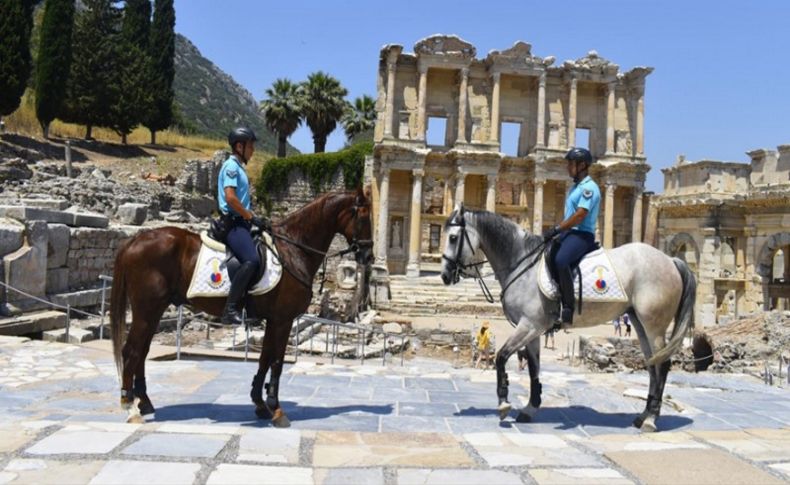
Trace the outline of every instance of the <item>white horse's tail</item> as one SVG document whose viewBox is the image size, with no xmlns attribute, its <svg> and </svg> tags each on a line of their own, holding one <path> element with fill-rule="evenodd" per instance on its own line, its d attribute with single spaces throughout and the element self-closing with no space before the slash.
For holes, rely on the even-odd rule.
<svg viewBox="0 0 790 485">
<path fill-rule="evenodd" d="M 683 287 L 680 303 L 675 318 L 675 324 L 669 341 L 666 346 L 659 350 L 648 360 L 647 365 L 656 365 L 662 363 L 671 357 L 681 347 L 684 337 L 692 331 L 694 327 L 694 307 L 696 296 L 696 288 L 697 284 L 694 276 L 686 262 L 678 258 L 672 258 L 673 262 L 676 266 L 681 276 Z"/>
</svg>

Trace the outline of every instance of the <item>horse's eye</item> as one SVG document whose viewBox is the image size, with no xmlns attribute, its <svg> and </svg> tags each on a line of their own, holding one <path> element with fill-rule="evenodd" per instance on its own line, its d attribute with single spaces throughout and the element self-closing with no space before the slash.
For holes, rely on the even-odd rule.
<svg viewBox="0 0 790 485">
<path fill-rule="evenodd" d="M 449 236 L 449 240 L 451 243 L 455 243 L 457 241 L 458 237 L 458 236 L 453 234 Z"/>
</svg>

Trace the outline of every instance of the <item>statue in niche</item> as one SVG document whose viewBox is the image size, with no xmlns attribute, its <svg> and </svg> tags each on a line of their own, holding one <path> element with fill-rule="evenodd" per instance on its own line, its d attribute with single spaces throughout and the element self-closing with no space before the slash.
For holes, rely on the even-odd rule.
<svg viewBox="0 0 790 485">
<path fill-rule="evenodd" d="M 633 148 L 630 131 L 626 130 L 616 130 L 616 153 L 631 153 Z"/>
<path fill-rule="evenodd" d="M 392 222 L 391 229 L 391 242 L 390 247 L 394 249 L 398 249 L 402 248 L 402 230 L 401 226 L 402 224 L 400 219 L 396 219 Z"/>
</svg>

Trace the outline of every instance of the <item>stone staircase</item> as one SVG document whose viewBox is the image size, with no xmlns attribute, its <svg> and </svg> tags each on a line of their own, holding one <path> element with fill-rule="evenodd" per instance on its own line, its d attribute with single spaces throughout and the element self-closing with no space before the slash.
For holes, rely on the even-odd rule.
<svg viewBox="0 0 790 485">
<path fill-rule="evenodd" d="M 455 285 L 445 286 L 438 274 L 430 274 L 414 278 L 408 278 L 400 275 L 390 276 L 391 301 L 386 305 L 379 304 L 378 309 L 387 311 L 406 316 L 424 316 L 447 315 L 473 317 L 482 316 L 502 316 L 502 308 L 498 299 L 500 290 L 499 285 L 493 277 L 486 278 L 486 283 L 493 294 L 495 302 L 490 304 L 486 301 L 478 284 L 475 280 L 465 279 Z"/>
</svg>

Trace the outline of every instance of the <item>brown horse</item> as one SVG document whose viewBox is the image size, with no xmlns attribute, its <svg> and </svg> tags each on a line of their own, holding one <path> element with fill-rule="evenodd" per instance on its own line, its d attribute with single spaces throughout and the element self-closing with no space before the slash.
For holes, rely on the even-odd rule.
<svg viewBox="0 0 790 485">
<path fill-rule="evenodd" d="M 358 264 L 369 264 L 372 255 L 370 203 L 362 191 L 324 194 L 273 227 L 273 232 L 284 270 L 279 284 L 268 293 L 250 298 L 255 314 L 267 322 L 257 373 L 253 378 L 251 394 L 258 417 L 266 419 L 273 418 L 274 426 L 288 426 L 289 422 L 279 404 L 278 393 L 285 351 L 294 319 L 307 310 L 312 296 L 311 283 L 336 233 L 344 236 L 354 251 Z M 218 317 L 224 308 L 225 298 L 201 298 L 187 299 L 186 295 L 196 263 L 201 244 L 199 235 L 180 228 L 166 227 L 142 232 L 124 243 L 116 255 L 111 301 L 111 321 L 114 355 L 121 382 L 121 406 L 129 410 L 137 396 L 140 415 L 153 414 L 154 408 L 147 394 L 145 378 L 145 359 L 162 315 L 169 305 L 187 305 Z M 125 344 L 126 330 L 125 317 L 127 305 L 131 305 L 132 321 Z M 263 398 L 264 379 L 270 368 L 271 374 L 265 402 Z"/>
</svg>

